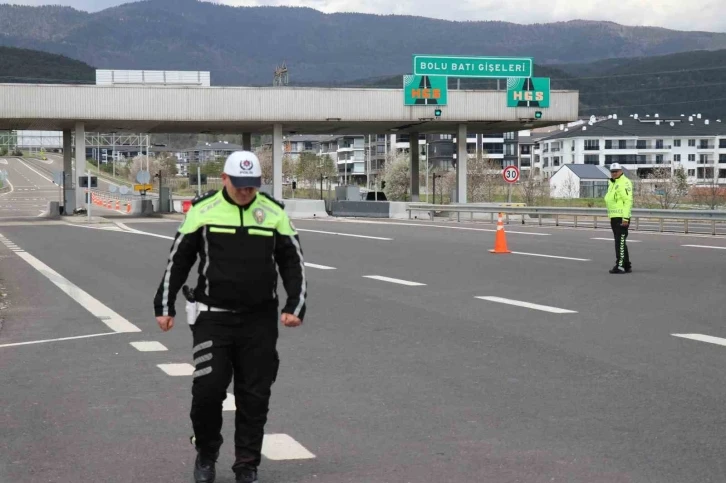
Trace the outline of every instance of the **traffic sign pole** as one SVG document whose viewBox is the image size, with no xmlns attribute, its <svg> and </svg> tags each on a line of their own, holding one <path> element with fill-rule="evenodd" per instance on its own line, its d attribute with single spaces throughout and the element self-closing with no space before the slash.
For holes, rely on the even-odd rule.
<svg viewBox="0 0 726 483">
<path fill-rule="evenodd" d="M 508 186 L 508 203 L 511 203 L 512 185 L 517 182 L 520 176 L 519 169 L 515 166 L 508 166 L 502 171 L 502 175 Z"/>
</svg>

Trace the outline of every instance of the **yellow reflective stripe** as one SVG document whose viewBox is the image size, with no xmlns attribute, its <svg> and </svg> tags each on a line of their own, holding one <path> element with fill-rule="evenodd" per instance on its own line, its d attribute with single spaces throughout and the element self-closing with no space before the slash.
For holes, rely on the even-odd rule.
<svg viewBox="0 0 726 483">
<path fill-rule="evenodd" d="M 257 235 L 270 237 L 274 235 L 275 234 L 271 231 L 260 230 L 251 228 L 247 232 L 251 235 Z"/>
<path fill-rule="evenodd" d="M 209 231 L 212 233 L 221 233 L 232 234 L 236 233 L 236 229 L 234 228 L 225 228 L 213 227 L 209 227 Z"/>
</svg>

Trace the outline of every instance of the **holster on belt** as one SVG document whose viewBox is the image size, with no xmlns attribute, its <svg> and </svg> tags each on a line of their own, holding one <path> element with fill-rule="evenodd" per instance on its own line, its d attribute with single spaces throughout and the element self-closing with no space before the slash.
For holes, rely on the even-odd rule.
<svg viewBox="0 0 726 483">
<path fill-rule="evenodd" d="M 183 285 L 182 291 L 186 299 L 186 311 L 187 321 L 189 325 L 194 325 L 199 314 L 198 305 L 194 297 L 193 291 L 187 285 Z"/>
</svg>

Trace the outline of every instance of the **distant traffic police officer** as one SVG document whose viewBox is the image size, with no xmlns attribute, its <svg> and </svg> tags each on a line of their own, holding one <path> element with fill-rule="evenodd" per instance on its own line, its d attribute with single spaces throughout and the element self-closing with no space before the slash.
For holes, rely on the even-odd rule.
<svg viewBox="0 0 726 483">
<path fill-rule="evenodd" d="M 193 334 L 193 353 L 195 369 L 193 373 L 191 419 L 194 434 L 192 440 L 197 450 L 194 473 L 196 482 L 212 483 L 215 478 L 215 465 L 223 439 L 221 434 L 223 401 L 233 376 L 236 411 L 235 426 L 235 461 L 232 468 L 241 483 L 256 483 L 272 385 L 277 376 L 279 361 L 276 345 L 278 337 L 277 265 L 287 296 L 280 319 L 284 326 L 293 327 L 301 326 L 306 310 L 307 289 L 302 251 L 298 235 L 280 202 L 257 190 L 261 185 L 261 166 L 255 153 L 239 150 L 227 158 L 222 176 L 224 186 L 221 191 L 212 191 L 194 200 L 174 239 L 166 268 L 154 299 L 155 315 L 161 329 L 168 332 L 174 325 L 176 296 L 199 256 L 198 281 L 195 289 L 183 288 L 187 299 L 187 318 Z"/>
<path fill-rule="evenodd" d="M 616 264 L 609 272 L 613 274 L 630 273 L 632 269 L 626 241 L 628 236 L 628 232 L 633 202 L 633 188 L 632 183 L 627 177 L 623 175 L 623 170 L 620 164 L 614 163 L 610 166 L 611 176 L 608 185 L 608 190 L 604 198 L 610 220 L 615 242 Z"/>
</svg>

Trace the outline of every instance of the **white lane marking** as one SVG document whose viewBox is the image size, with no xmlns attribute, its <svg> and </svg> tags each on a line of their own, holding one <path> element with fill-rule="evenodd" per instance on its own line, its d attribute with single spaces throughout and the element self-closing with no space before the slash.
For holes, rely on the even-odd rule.
<svg viewBox="0 0 726 483">
<path fill-rule="evenodd" d="M 17 160 L 29 169 L 37 174 L 46 180 L 54 184 L 53 180 L 36 170 L 23 161 L 22 159 L 16 158 Z"/>
<path fill-rule="evenodd" d="M 409 286 L 422 286 L 426 285 L 426 284 L 398 279 L 383 276 L 373 275 L 369 275 L 367 276 L 363 276 L 363 278 L 367 278 L 372 279 Z"/>
<path fill-rule="evenodd" d="M 336 268 L 328 266 L 315 264 L 307 262 L 304 262 L 305 267 L 314 268 L 324 270 L 335 270 Z"/>
<path fill-rule="evenodd" d="M 234 411 L 236 410 L 235 399 L 233 394 L 227 392 L 225 400 L 223 402 L 223 411 Z"/>
<path fill-rule="evenodd" d="M 98 318 L 112 330 L 116 332 L 141 332 L 139 328 L 118 314 L 58 273 L 38 259 L 26 252 L 22 251 L 16 251 L 17 255 L 23 259 L 42 274 L 73 299 L 93 315 Z"/>
<path fill-rule="evenodd" d="M 499 297 L 485 296 L 477 296 L 476 298 L 483 300 L 505 304 L 523 307 L 547 312 L 561 314 L 578 313 L 575 311 L 548 306 L 536 304 Z"/>
<path fill-rule="evenodd" d="M 307 232 L 323 234 L 327 234 L 341 236 L 370 239 L 392 241 L 392 238 L 381 237 L 362 235 L 343 233 L 324 231 L 305 229 L 301 229 L 296 227 L 296 230 L 300 232 Z"/>
<path fill-rule="evenodd" d="M 597 237 L 595 238 L 591 238 L 591 240 L 601 240 L 605 241 L 614 242 L 614 239 L 610 238 L 601 238 Z M 627 242 L 628 243 L 639 243 L 642 241 L 638 240 L 632 240 L 628 239 Z"/>
<path fill-rule="evenodd" d="M 169 376 L 191 376 L 194 372 L 195 368 L 191 364 L 185 363 L 179 364 L 158 364 L 157 366 L 162 370 Z"/>
<path fill-rule="evenodd" d="M 723 346 L 726 346 L 726 339 L 722 338 L 716 337 L 700 334 L 672 334 L 672 336 L 704 342 L 715 344 Z"/>
<path fill-rule="evenodd" d="M 7 182 L 11 189 L 7 192 L 2 194 L 0 194 L 0 196 L 6 196 L 14 192 L 15 190 L 15 189 L 13 185 L 8 178 L 4 181 Z"/>
<path fill-rule="evenodd" d="M 167 351 L 168 349 L 162 344 L 156 341 L 139 341 L 137 342 L 131 342 L 130 344 L 139 351 L 144 352 Z"/>
<path fill-rule="evenodd" d="M 287 434 L 264 434 L 261 454 L 271 460 L 288 460 L 311 459 L 316 457 L 303 446 Z"/>
<path fill-rule="evenodd" d="M 302 221 L 318 221 L 326 223 L 347 223 L 370 224 L 374 224 L 394 226 L 400 225 L 401 226 L 427 227 L 438 228 L 442 228 L 456 230 L 483 232 L 496 232 L 496 229 L 490 229 L 466 227 L 440 225 L 413 223 L 391 222 L 355 220 L 329 220 L 325 221 L 321 220 L 299 219 Z M 536 236 L 553 236 L 549 233 L 525 232 L 505 230 L 507 233 L 522 234 Z"/>
<path fill-rule="evenodd" d="M 41 340 L 35 341 L 15 343 L 12 343 L 0 345 L 0 348 L 9 347 L 37 344 L 52 342 L 72 340 L 97 337 L 103 336 L 119 334 L 119 332 L 109 332 L 107 333 L 102 333 L 87 335 L 61 338 Z"/>
<path fill-rule="evenodd" d="M 715 246 L 697 245 L 682 245 L 683 247 L 687 247 L 702 248 L 715 249 L 726 250 L 726 247 Z"/>
<path fill-rule="evenodd" d="M 513 251 L 510 253 L 514 254 L 530 256 L 558 259 L 560 259 L 578 261 L 592 261 L 589 259 L 573 258 L 571 257 L 557 256 L 541 254 L 538 254 L 522 252 Z"/>
</svg>

